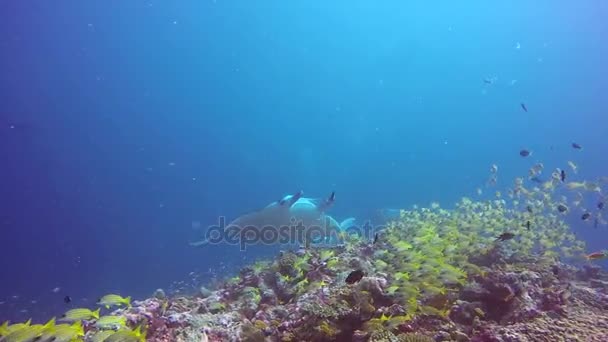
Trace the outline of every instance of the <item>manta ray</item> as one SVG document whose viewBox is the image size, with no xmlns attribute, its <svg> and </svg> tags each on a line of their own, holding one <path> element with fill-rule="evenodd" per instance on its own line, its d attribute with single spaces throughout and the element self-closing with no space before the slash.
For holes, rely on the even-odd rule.
<svg viewBox="0 0 608 342">
<path fill-rule="evenodd" d="M 324 213 L 335 203 L 335 192 L 332 192 L 328 197 L 323 199 L 307 198 L 303 197 L 303 190 L 291 195 L 287 195 L 280 199 L 269 204 L 263 208 L 240 216 L 229 223 L 226 227 L 237 227 L 241 229 L 248 227 L 255 227 L 259 229 L 268 226 L 277 227 L 297 225 L 302 224 L 305 229 L 309 227 L 326 227 L 339 229 L 342 225 L 330 216 Z M 207 240 L 201 240 L 203 241 L 191 242 L 190 245 L 195 247 L 207 244 Z M 355 220 L 351 218 L 344 221 L 344 225 L 351 225 Z"/>
</svg>

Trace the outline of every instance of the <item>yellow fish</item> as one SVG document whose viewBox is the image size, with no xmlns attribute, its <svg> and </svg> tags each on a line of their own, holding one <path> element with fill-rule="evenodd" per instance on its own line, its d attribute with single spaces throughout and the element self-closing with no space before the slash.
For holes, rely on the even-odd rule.
<svg viewBox="0 0 608 342">
<path fill-rule="evenodd" d="M 111 329 L 112 330 L 117 330 L 126 326 L 126 318 L 123 316 L 118 316 L 106 315 L 108 316 L 103 316 L 98 319 L 95 323 L 95 327 L 101 330 Z"/>
<path fill-rule="evenodd" d="M 573 173 L 577 174 L 578 172 L 578 167 L 574 162 L 570 161 L 567 162 L 571 169 L 572 169 Z"/>
<path fill-rule="evenodd" d="M 30 326 L 31 322 L 31 319 L 23 323 L 18 323 L 10 325 L 8 321 L 5 321 L 0 328 L 0 336 L 4 336 L 9 335 L 9 334 L 25 327 Z"/>
<path fill-rule="evenodd" d="M 109 336 L 115 333 L 115 331 L 111 330 L 102 330 L 104 331 L 100 331 L 93 335 L 91 339 L 91 342 L 102 342 L 106 340 Z"/>
<path fill-rule="evenodd" d="M 135 330 L 123 329 L 115 332 L 106 338 L 103 342 L 146 342 L 146 337 L 145 339 L 146 333 L 141 331 L 141 327 L 139 325 Z"/>
<path fill-rule="evenodd" d="M 40 324 L 24 326 L 24 327 L 13 332 L 9 334 L 4 337 L 3 342 L 30 342 L 37 341 L 44 332 L 49 329 L 53 329 L 55 325 L 55 318 L 53 318 L 44 325 Z"/>
<path fill-rule="evenodd" d="M 113 294 L 108 294 L 99 299 L 97 303 L 99 305 L 104 306 L 108 309 L 112 306 L 117 306 L 124 305 L 130 307 L 131 305 L 131 297 L 129 296 L 125 298 L 119 295 Z"/>
<path fill-rule="evenodd" d="M 81 321 L 78 321 L 72 324 L 64 324 L 56 325 L 50 329 L 46 329 L 36 342 L 69 342 L 77 340 L 79 336 L 80 337 L 84 337 L 84 330 Z"/>
<path fill-rule="evenodd" d="M 72 309 L 66 312 L 60 319 L 60 321 L 74 322 L 77 321 L 93 319 L 93 318 L 98 319 L 99 317 L 100 309 L 95 310 L 97 311 L 92 311 L 86 308 L 75 308 L 77 309 Z"/>
<path fill-rule="evenodd" d="M 573 190 L 583 188 L 585 188 L 586 184 L 585 182 L 570 182 L 566 184 L 566 186 L 569 190 Z"/>
</svg>

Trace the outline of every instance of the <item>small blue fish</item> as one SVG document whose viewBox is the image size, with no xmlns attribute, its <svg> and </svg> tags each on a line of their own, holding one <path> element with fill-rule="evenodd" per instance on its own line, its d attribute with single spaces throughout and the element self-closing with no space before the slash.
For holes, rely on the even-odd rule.
<svg viewBox="0 0 608 342">
<path fill-rule="evenodd" d="M 525 104 L 526 103 L 521 103 L 520 105 L 522 109 L 526 112 L 528 112 L 528 110 Z"/>
</svg>

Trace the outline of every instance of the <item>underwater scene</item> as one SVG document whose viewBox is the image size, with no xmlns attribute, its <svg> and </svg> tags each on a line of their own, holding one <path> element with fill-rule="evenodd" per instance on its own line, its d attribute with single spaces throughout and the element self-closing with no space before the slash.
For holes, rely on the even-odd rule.
<svg viewBox="0 0 608 342">
<path fill-rule="evenodd" d="M 427 342 L 608 341 L 608 71 L 608 2 L 597 0 L 565 1 L 432 1 L 310 0 L 56 1 L 0 1 L 0 194 L 0 342 L 62 342 L 194 341 L 293 342 L 314 341 Z"/>
</svg>

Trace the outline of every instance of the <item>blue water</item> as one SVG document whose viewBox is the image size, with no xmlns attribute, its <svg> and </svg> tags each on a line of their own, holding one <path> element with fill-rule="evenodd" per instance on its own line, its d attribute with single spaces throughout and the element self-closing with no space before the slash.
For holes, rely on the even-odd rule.
<svg viewBox="0 0 608 342">
<path fill-rule="evenodd" d="M 167 289 L 174 281 L 188 280 L 190 271 L 201 275 L 202 282 L 272 251 L 239 252 L 237 247 L 213 246 L 197 249 L 187 246 L 221 215 L 231 218 L 301 189 L 310 197 L 324 197 L 335 189 L 337 198 L 332 213 L 339 219 L 349 216 L 368 218 L 376 209 L 408 207 L 438 201 L 448 208 L 462 196 L 474 196 L 476 188 L 484 186 L 490 164 L 500 165 L 499 187 L 507 188 L 515 176 L 524 176 L 535 161 L 543 161 L 549 171 L 572 159 L 580 165 L 580 179 L 606 175 L 608 140 L 606 59 L 608 2 L 602 1 L 459 1 L 225 1 L 32 1 L 0 1 L 0 191 L 1 250 L 0 255 L 0 319 L 44 319 L 64 311 L 63 296 L 72 296 L 74 306 L 92 306 L 96 298 L 111 291 L 143 299 L 159 287 Z M 589 250 L 607 248 L 608 234 L 572 219 L 574 229 L 590 240 Z M 524 147 L 533 151 L 532 157 L 523 160 L 517 152 Z M 581 152 L 570 148 L 572 140 L 585 146 Z M 193 229 L 193 222 L 200 222 L 203 230 Z M 491 86 L 483 80 L 495 77 Z"/>
</svg>

